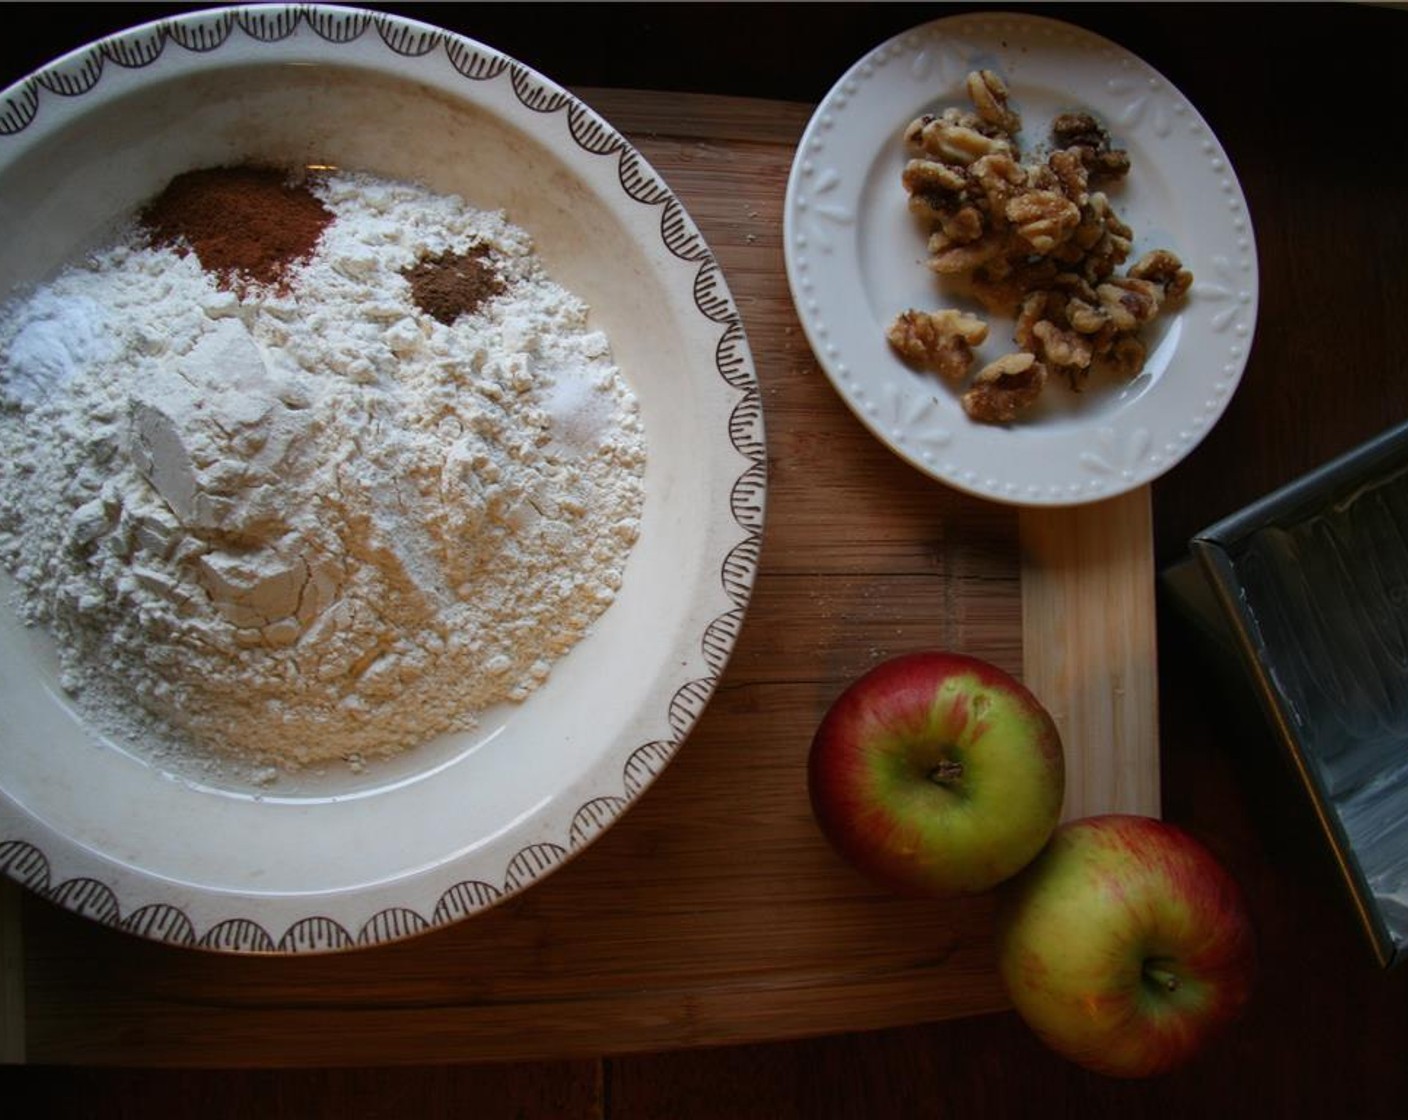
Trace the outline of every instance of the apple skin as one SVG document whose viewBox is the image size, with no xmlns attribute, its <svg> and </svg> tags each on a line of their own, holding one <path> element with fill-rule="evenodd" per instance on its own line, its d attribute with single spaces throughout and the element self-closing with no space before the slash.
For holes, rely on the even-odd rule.
<svg viewBox="0 0 1408 1120">
<path fill-rule="evenodd" d="M 814 735 L 809 754 L 808 782 L 813 814 L 829 843 L 860 872 L 900 894 L 942 897 L 982 893 L 1015 874 L 1039 853 L 1058 823 L 1064 794 L 1064 753 L 1058 729 L 1046 709 L 1024 685 L 999 667 L 975 657 L 947 651 L 926 651 L 892 657 L 853 681 L 828 708 Z"/>
<path fill-rule="evenodd" d="M 1163 1074 L 1187 1063 L 1219 1032 L 1242 1013 L 1255 981 L 1256 955 L 1253 926 L 1238 884 L 1201 843 L 1173 824 L 1147 816 L 1104 813 L 1060 825 L 1039 858 L 1003 888 L 998 917 L 999 970 L 1016 1011 L 1048 1046 L 1084 1068 L 1113 1077 L 1136 1078 Z"/>
</svg>

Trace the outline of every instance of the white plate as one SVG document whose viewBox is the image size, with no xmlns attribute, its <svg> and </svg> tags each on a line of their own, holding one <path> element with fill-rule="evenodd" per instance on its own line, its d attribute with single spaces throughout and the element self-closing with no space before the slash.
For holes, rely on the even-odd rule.
<svg viewBox="0 0 1408 1120">
<path fill-rule="evenodd" d="M 363 10 L 278 5 L 198 13 L 138 28 L 66 56 L 0 95 L 0 293 L 43 278 L 183 169 L 248 159 L 331 163 L 453 191 L 527 229 L 551 277 L 587 300 L 640 404 L 649 449 L 642 528 L 616 602 L 525 704 L 490 714 L 478 734 L 447 736 L 358 776 L 345 772 L 279 782 L 274 791 L 203 786 L 150 765 L 140 747 L 97 737 L 63 697 L 44 638 L 19 626 L 6 594 L 0 623 L 0 865 L 14 878 L 69 909 L 150 938 L 216 950 L 308 953 L 385 942 L 469 916 L 533 884 L 588 845 L 640 795 L 684 741 L 714 690 L 741 624 L 756 570 L 763 514 L 765 457 L 759 392 L 740 320 L 717 264 L 690 218 L 657 173 L 600 117 L 552 82 L 488 47 L 424 24 Z"/>
<path fill-rule="evenodd" d="M 1048 17 L 981 13 L 938 19 L 895 37 L 865 55 L 829 91 L 806 128 L 787 185 L 784 246 L 788 278 L 802 325 L 820 364 L 844 400 L 872 432 L 918 469 L 963 491 L 1012 504 L 1059 506 L 1108 498 L 1151 481 L 1189 454 L 1221 415 L 1240 380 L 1252 339 L 1258 298 L 1257 257 L 1246 201 L 1225 152 L 1204 120 L 1168 81 L 1131 53 L 1098 36 Z M 963 79 L 972 68 L 993 68 L 1006 80 L 1023 121 L 1023 150 L 1045 141 L 1050 121 L 1058 112 L 1085 107 L 1102 119 L 1133 162 L 1128 181 L 1110 192 L 1113 204 L 1135 233 L 1134 256 L 1156 246 L 1174 250 L 1195 275 L 1186 304 L 1151 325 L 1146 370 L 1130 383 L 1093 385 L 1080 395 L 1050 383 L 1030 420 L 1004 427 L 968 421 L 952 388 L 905 366 L 885 342 L 885 325 L 906 307 L 977 306 L 946 297 L 925 265 L 925 237 L 909 213 L 900 177 L 905 160 L 901 130 L 921 113 L 967 103 Z M 1007 322 L 988 316 L 990 337 L 977 353 L 982 363 L 1015 349 Z"/>
</svg>

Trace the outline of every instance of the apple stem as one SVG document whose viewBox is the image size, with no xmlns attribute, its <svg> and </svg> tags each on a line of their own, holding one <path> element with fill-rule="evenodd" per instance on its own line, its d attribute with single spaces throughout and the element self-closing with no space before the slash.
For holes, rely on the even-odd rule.
<svg viewBox="0 0 1408 1120">
<path fill-rule="evenodd" d="M 961 778 L 963 774 L 963 767 L 961 763 L 951 760 L 944 760 L 930 770 L 927 775 L 929 779 L 937 784 L 944 785 L 954 782 Z"/>
<path fill-rule="evenodd" d="M 1181 984 L 1179 976 L 1165 968 L 1153 965 L 1146 965 L 1143 971 L 1145 976 L 1152 982 L 1170 992 L 1177 991 Z"/>
</svg>

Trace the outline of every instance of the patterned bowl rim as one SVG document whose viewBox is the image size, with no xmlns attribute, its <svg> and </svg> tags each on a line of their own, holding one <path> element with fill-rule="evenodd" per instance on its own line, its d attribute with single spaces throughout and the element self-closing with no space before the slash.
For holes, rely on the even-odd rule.
<svg viewBox="0 0 1408 1120">
<path fill-rule="evenodd" d="M 652 258 L 680 271 L 694 319 L 688 330 L 708 337 L 715 392 L 725 407 L 729 461 L 738 466 L 726 483 L 727 512 L 710 542 L 719 548 L 713 569 L 721 608 L 690 635 L 691 650 L 677 650 L 668 703 L 651 718 L 669 731 L 646 742 L 615 743 L 591 777 L 595 788 L 570 807 L 555 797 L 540 840 L 498 854 L 499 873 L 465 878 L 452 859 L 436 872 L 444 880 L 433 908 L 386 904 L 349 918 L 316 896 L 241 895 L 235 911 L 207 922 L 194 914 L 189 885 L 154 883 L 142 871 L 102 858 L 32 816 L 0 787 L 0 871 L 60 907 L 109 926 L 171 945 L 229 953 L 298 954 L 335 952 L 396 941 L 479 914 L 538 882 L 589 846 L 655 780 L 689 735 L 712 696 L 735 644 L 758 571 L 766 493 L 766 459 L 760 391 L 743 324 L 719 265 L 688 213 L 660 175 L 626 139 L 577 97 L 521 62 L 466 36 L 395 14 L 341 5 L 262 4 L 204 9 L 137 25 L 65 54 L 0 92 L 0 163 L 6 141 L 45 125 L 47 115 L 81 114 L 84 96 L 100 89 L 113 69 L 129 74 L 211 57 L 232 44 L 249 51 L 304 36 L 321 57 L 351 47 L 402 73 L 442 56 L 460 75 L 466 100 L 491 83 L 507 83 L 515 100 L 543 120 L 562 119 L 576 147 L 573 159 L 611 164 L 620 193 L 653 229 Z M 125 905 L 134 884 L 145 897 L 139 907 Z"/>
</svg>

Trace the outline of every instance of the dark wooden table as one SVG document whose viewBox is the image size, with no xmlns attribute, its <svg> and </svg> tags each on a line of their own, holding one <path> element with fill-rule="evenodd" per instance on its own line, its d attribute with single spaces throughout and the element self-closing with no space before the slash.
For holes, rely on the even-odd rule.
<svg viewBox="0 0 1408 1120">
<path fill-rule="evenodd" d="M 1046 1053 L 1010 1013 L 796 1041 L 538 1063 L 239 1072 L 3 1067 L 0 1078 L 4 1101 L 30 1094 L 40 1115 L 686 1117 L 829 1117 L 1071 1115 L 1398 1116 L 1408 1095 L 1408 972 L 1377 969 L 1307 804 L 1269 731 L 1247 711 L 1231 683 L 1215 678 L 1175 617 L 1158 619 L 1162 814 L 1204 836 L 1246 886 L 1261 937 L 1262 974 L 1253 1005 L 1235 1031 L 1191 1068 L 1156 1083 L 1125 1083 L 1091 1077 Z M 1160 566 L 1177 560 L 1191 533 L 1408 416 L 1408 385 L 1399 371 L 1408 343 L 1408 212 L 1396 108 L 1408 103 L 1400 55 L 1408 43 L 1408 14 L 1375 5 L 1044 5 L 1038 8 L 1116 39 L 1164 73 L 1196 105 L 1224 143 L 1248 197 L 1260 253 L 1262 308 L 1246 377 L 1222 420 L 1195 452 L 1153 487 L 1155 554 Z M 857 55 L 897 31 L 967 5 L 444 5 L 384 5 L 480 38 L 569 86 L 682 90 L 815 103 Z M 6 41 L 6 80 L 106 31 L 181 9 L 168 5 L 39 6 Z"/>
</svg>

